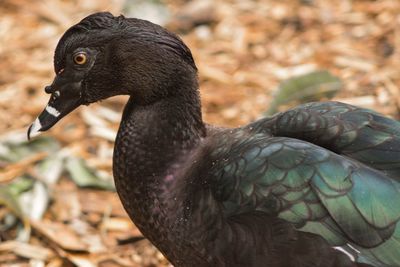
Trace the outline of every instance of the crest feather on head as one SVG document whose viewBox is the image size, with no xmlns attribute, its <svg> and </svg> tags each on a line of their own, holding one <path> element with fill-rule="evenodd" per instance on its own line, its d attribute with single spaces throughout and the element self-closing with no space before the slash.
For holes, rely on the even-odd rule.
<svg viewBox="0 0 400 267">
<path fill-rule="evenodd" d="M 100 37 L 104 39 L 111 38 L 117 33 L 122 34 L 128 38 L 133 38 L 146 42 L 158 44 L 162 48 L 179 56 L 187 63 L 195 69 L 198 69 L 196 67 L 190 50 L 177 35 L 173 34 L 157 24 L 154 24 L 148 21 L 134 18 L 126 18 L 122 15 L 116 17 L 108 12 L 99 12 L 90 15 L 81 20 L 80 22 L 68 29 L 61 38 L 56 48 L 54 59 L 55 71 L 58 72 L 63 66 L 66 52 L 74 46 L 82 42 L 95 43 L 96 40 L 91 40 L 95 32 L 107 30 L 111 32 L 108 34 L 104 34 Z"/>
</svg>

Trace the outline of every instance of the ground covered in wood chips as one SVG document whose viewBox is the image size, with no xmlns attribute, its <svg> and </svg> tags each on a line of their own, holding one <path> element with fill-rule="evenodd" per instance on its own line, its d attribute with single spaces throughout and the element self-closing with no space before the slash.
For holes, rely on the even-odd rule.
<svg viewBox="0 0 400 267">
<path fill-rule="evenodd" d="M 265 0 L 175 0 L 160 1 L 120 0 L 82 1 L 52 0 L 40 1 L 18 0 L 1 0 L 0 5 L 0 266 L 169 266 L 167 260 L 144 239 L 127 217 L 113 189 L 111 176 L 113 143 L 126 97 L 116 97 L 88 107 L 82 107 L 65 118 L 32 145 L 25 142 L 27 128 L 49 100 L 43 88 L 51 82 L 54 75 L 52 66 L 54 48 L 62 33 L 70 26 L 94 11 L 110 10 L 115 16 L 121 13 L 127 16 L 144 15 L 150 20 L 162 23 L 181 36 L 191 49 L 198 65 L 205 122 L 228 126 L 238 126 L 260 117 L 274 100 L 278 86 L 289 78 L 324 69 L 340 79 L 342 85 L 333 99 L 373 109 L 395 118 L 400 119 L 400 0 L 369 1 L 365 0 L 285 0 L 281 1 Z M 292 103 L 283 105 L 280 109 L 288 108 Z"/>
</svg>

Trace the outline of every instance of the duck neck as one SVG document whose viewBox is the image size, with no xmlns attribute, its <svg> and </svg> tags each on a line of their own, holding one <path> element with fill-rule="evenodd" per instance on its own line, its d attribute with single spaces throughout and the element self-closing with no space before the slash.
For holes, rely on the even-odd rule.
<svg viewBox="0 0 400 267">
<path fill-rule="evenodd" d="M 156 102 L 145 105 L 136 102 L 133 95 L 125 108 L 115 145 L 114 154 L 114 164 L 113 168 L 117 190 L 124 206 L 131 218 L 144 234 L 153 242 L 161 234 L 158 229 L 162 224 L 164 228 L 168 227 L 167 217 L 163 222 L 167 206 L 160 197 L 165 193 L 166 184 L 176 178 L 180 163 L 196 146 L 205 134 L 205 127 L 202 121 L 199 96 L 197 90 L 192 90 L 181 96 L 172 96 Z"/>
</svg>

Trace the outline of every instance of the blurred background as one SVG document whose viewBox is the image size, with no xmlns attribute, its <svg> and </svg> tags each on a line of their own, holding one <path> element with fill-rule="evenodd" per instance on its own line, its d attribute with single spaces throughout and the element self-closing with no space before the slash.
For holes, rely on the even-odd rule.
<svg viewBox="0 0 400 267">
<path fill-rule="evenodd" d="M 26 130 L 49 100 L 43 88 L 53 81 L 53 53 L 58 40 L 65 30 L 92 12 L 108 10 L 115 15 L 144 18 L 164 26 L 180 35 L 191 49 L 198 66 L 205 122 L 226 126 L 238 126 L 263 116 L 285 109 L 302 102 L 332 99 L 376 110 L 396 119 L 400 119 L 400 0 L 371 1 L 367 0 L 194 0 L 101 0 L 97 1 L 59 0 L 0 0 L 0 266 L 83 266 L 169 266 L 168 262 L 143 237 L 127 217 L 114 190 L 111 172 L 113 143 L 126 97 L 115 97 L 88 107 L 82 107 L 65 118 L 43 136 L 27 144 Z"/>
</svg>

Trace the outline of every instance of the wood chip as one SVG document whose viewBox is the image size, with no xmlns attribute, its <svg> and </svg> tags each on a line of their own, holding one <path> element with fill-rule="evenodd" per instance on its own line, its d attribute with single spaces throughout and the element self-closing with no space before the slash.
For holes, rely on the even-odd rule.
<svg viewBox="0 0 400 267">
<path fill-rule="evenodd" d="M 4 170 L 0 171 L 0 184 L 9 182 L 25 173 L 27 170 L 27 168 L 30 168 L 32 164 L 48 156 L 48 152 L 41 152 L 23 159 L 20 161 L 16 163 L 7 165 Z"/>
<path fill-rule="evenodd" d="M 82 252 L 87 251 L 87 246 L 82 240 L 71 228 L 66 225 L 62 223 L 55 222 L 42 220 L 43 221 L 32 221 L 31 223 L 34 229 L 51 241 L 53 243 L 57 245 L 63 249 L 73 251 L 80 251 Z"/>
<path fill-rule="evenodd" d="M 55 256 L 52 250 L 46 248 L 38 245 L 34 245 L 20 242 L 16 241 L 8 241 L 6 242 L 0 243 L 0 252 L 2 253 L 6 252 L 11 251 L 17 255 L 24 258 L 33 259 L 44 261 L 48 261 L 53 257 Z"/>
</svg>

